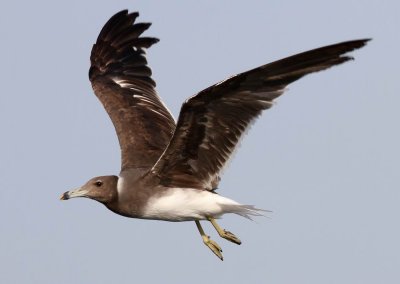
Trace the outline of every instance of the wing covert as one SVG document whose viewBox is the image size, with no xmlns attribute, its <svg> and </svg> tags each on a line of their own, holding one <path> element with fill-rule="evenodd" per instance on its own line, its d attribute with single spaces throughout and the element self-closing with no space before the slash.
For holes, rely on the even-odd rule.
<svg viewBox="0 0 400 284">
<path fill-rule="evenodd" d="M 121 149 L 122 170 L 130 168 L 151 168 L 158 159 L 168 144 L 175 128 L 175 122 L 169 111 L 162 102 L 155 91 L 155 83 L 151 77 L 152 71 L 147 65 L 144 49 L 152 46 L 158 39 L 150 37 L 141 37 L 142 33 L 150 27 L 151 23 L 134 23 L 139 14 L 135 12 L 129 14 L 126 9 L 112 16 L 101 30 L 96 42 L 93 46 L 90 58 L 91 62 L 89 77 L 95 94 L 101 102 L 109 115 L 115 127 Z"/>
<path fill-rule="evenodd" d="M 239 140 L 253 121 L 266 109 L 270 108 L 273 104 L 273 100 L 283 93 L 287 85 L 310 73 L 320 71 L 353 59 L 344 54 L 365 45 L 368 40 L 354 40 L 312 50 L 276 61 L 237 75 L 208 88 L 187 100 L 182 106 L 176 128 L 171 141 L 163 155 L 151 171 L 153 175 L 157 176 L 161 184 L 166 186 L 189 187 L 212 190 L 216 188 L 219 180 L 219 173 L 233 152 Z"/>
</svg>

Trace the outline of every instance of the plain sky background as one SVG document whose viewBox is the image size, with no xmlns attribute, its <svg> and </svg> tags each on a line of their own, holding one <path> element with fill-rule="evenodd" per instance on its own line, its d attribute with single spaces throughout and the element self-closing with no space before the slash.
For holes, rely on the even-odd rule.
<svg viewBox="0 0 400 284">
<path fill-rule="evenodd" d="M 400 192 L 399 171 L 400 149 L 399 114 L 400 98 L 399 79 L 400 21 L 398 1 L 372 1 L 350 0 L 319 1 L 52 1 L 1 1 L 0 6 L 1 63 L 0 126 L 0 283 L 13 283 L 275 283 L 323 284 L 328 283 L 400 283 Z M 208 223 L 204 229 L 223 247 L 225 260 L 221 262 L 203 245 L 194 223 L 171 223 L 123 218 L 110 212 L 101 204 L 84 198 L 63 202 L 58 200 L 61 193 L 82 184 L 95 175 L 118 174 L 120 163 L 119 148 L 112 124 L 92 91 L 87 77 L 90 51 L 103 24 L 116 12 L 126 8 L 140 11 L 140 20 L 154 23 L 146 34 L 162 40 L 148 51 L 148 59 L 157 83 L 157 90 L 176 118 L 183 100 L 201 90 L 229 76 L 302 51 L 346 40 L 369 37 L 374 39 L 366 47 L 353 53 L 356 60 L 329 70 L 308 76 L 291 85 L 288 92 L 253 126 L 223 177 L 219 192 L 238 201 L 274 211 L 252 223 L 238 216 L 227 216 L 219 223 L 240 237 L 243 243 L 240 247 L 219 238 Z"/>
</svg>

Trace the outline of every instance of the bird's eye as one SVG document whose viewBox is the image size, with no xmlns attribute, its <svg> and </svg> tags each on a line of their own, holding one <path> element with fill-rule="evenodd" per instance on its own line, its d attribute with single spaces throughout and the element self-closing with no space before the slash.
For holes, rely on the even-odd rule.
<svg viewBox="0 0 400 284">
<path fill-rule="evenodd" d="M 103 183 L 103 182 L 99 180 L 95 182 L 95 184 L 97 187 L 101 187 Z"/>
</svg>

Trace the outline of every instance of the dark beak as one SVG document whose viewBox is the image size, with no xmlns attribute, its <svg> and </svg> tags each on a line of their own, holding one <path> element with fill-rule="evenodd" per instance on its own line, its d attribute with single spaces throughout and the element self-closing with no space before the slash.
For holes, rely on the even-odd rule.
<svg viewBox="0 0 400 284">
<path fill-rule="evenodd" d="M 66 200 L 70 199 L 69 192 L 68 190 L 67 192 L 66 192 L 61 195 L 60 200 Z"/>
<path fill-rule="evenodd" d="M 81 187 L 70 191 L 65 192 L 60 198 L 60 200 L 66 200 L 77 197 L 87 197 L 88 190 L 85 189 Z"/>
</svg>

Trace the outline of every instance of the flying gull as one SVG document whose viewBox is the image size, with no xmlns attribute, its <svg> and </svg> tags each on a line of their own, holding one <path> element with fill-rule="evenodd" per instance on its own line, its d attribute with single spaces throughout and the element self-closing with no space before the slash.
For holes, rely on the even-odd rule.
<svg viewBox="0 0 400 284">
<path fill-rule="evenodd" d="M 205 245 L 211 249 L 214 254 L 223 259 L 221 247 L 206 235 L 199 221 L 208 220 L 221 237 L 236 244 L 241 244 L 241 240 L 232 233 L 221 228 L 215 220 L 225 214 L 232 213 L 248 218 L 260 215 L 263 211 L 251 205 L 244 205 L 216 193 L 221 171 L 234 150 L 238 142 L 247 129 L 263 111 L 273 106 L 273 100 L 283 94 L 287 85 L 310 73 L 323 70 L 353 59 L 345 54 L 356 49 L 363 47 L 369 39 L 354 40 L 323 47 L 305 52 L 276 61 L 231 77 L 207 88 L 186 100 L 182 105 L 177 123 L 157 94 L 145 56 L 145 50 L 159 41 L 152 37 L 143 37 L 142 33 L 150 27 L 151 23 L 135 23 L 139 14 L 123 10 L 110 18 L 101 31 L 91 51 L 89 77 L 95 94 L 103 105 L 113 123 L 118 137 L 121 150 L 121 170 L 119 175 L 101 176 L 92 178 L 81 187 L 64 193 L 60 199 L 65 200 L 76 197 L 86 197 L 102 203 L 113 212 L 126 217 L 168 221 L 194 221 Z"/>
</svg>

